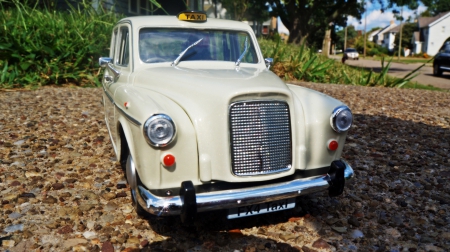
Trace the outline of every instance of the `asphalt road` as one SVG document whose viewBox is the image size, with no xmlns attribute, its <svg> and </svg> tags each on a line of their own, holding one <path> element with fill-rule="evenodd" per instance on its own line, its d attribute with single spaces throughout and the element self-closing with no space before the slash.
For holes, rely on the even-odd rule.
<svg viewBox="0 0 450 252">
<path fill-rule="evenodd" d="M 450 73 L 445 71 L 441 77 L 437 77 L 432 74 L 433 70 L 431 66 L 423 66 L 419 71 L 419 75 L 415 77 L 412 81 L 424 85 L 429 85 L 444 89 L 450 90 Z M 414 63 L 408 64 L 392 62 L 388 74 L 397 77 L 401 78 L 403 77 L 421 65 L 421 63 Z M 359 60 L 348 60 L 344 63 L 351 66 L 356 66 L 374 70 L 376 72 L 381 72 L 381 62 L 376 60 L 364 59 L 360 58 Z M 333 55 L 329 57 L 340 61 L 342 56 L 342 55 Z M 387 63 L 385 61 L 385 66 Z"/>
</svg>

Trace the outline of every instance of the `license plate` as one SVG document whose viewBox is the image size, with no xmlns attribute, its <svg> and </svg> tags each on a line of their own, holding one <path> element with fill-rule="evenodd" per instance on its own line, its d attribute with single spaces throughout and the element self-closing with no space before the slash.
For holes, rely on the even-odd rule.
<svg viewBox="0 0 450 252">
<path fill-rule="evenodd" d="M 295 208 L 295 198 L 286 199 L 270 202 L 264 203 L 245 206 L 229 209 L 227 218 L 232 219 L 251 216 L 256 215 L 279 211 Z"/>
</svg>

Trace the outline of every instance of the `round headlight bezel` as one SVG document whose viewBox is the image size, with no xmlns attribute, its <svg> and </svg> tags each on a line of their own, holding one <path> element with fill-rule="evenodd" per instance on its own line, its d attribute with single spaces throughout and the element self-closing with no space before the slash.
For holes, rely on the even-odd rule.
<svg viewBox="0 0 450 252">
<path fill-rule="evenodd" d="M 346 106 L 340 106 L 334 109 L 330 118 L 330 123 L 333 130 L 338 133 L 342 133 L 347 131 L 351 128 L 353 121 L 353 115 L 350 109 Z M 352 115 L 351 120 L 347 127 L 341 128 L 340 129 L 337 122 L 340 114 L 341 116 L 343 111 L 347 111 Z"/>
<path fill-rule="evenodd" d="M 168 115 L 164 114 L 155 114 L 151 116 L 150 116 L 145 122 L 143 126 L 143 132 L 146 140 L 149 145 L 156 147 L 164 147 L 170 144 L 175 139 L 176 133 L 176 127 L 172 119 Z M 152 136 L 150 131 L 152 128 L 151 126 L 158 122 L 162 121 L 166 123 L 171 126 L 172 130 L 171 135 L 160 140 L 154 139 L 156 138 Z"/>
</svg>

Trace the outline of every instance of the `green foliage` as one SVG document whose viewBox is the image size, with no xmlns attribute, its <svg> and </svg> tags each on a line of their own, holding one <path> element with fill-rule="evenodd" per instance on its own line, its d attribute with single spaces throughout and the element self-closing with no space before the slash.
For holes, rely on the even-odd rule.
<svg viewBox="0 0 450 252">
<path fill-rule="evenodd" d="M 13 1 L 13 8 L 1 9 L 0 16 L 0 60 L 0 88 L 39 86 L 51 84 L 59 84 L 72 83 L 85 86 L 100 86 L 99 70 L 97 61 L 100 55 L 109 55 L 109 43 L 112 27 L 118 20 L 117 14 L 93 10 L 87 3 L 83 9 L 73 7 L 68 11 L 51 11 L 47 9 L 38 9 L 28 6 L 17 1 Z"/>
<path fill-rule="evenodd" d="M 412 39 L 411 39 L 414 33 L 414 32 L 419 30 L 417 24 L 418 23 L 404 23 L 402 26 L 402 40 L 401 44 L 402 48 L 407 48 L 411 49 L 414 48 L 412 41 Z M 396 35 L 393 43 L 397 46 L 394 47 L 394 51 L 398 52 L 398 46 L 396 45 L 399 45 L 400 33 L 396 34 Z"/>
<path fill-rule="evenodd" d="M 347 27 L 347 48 L 351 48 L 354 47 L 356 36 L 357 38 L 357 32 L 354 26 L 352 25 L 351 25 Z M 336 45 L 338 49 L 344 49 L 345 41 L 345 28 L 336 32 Z"/>
<path fill-rule="evenodd" d="M 387 74 L 390 67 L 391 60 L 385 65 L 384 58 L 381 63 L 381 73 L 377 73 L 368 70 L 351 67 L 331 59 L 325 57 L 306 47 L 304 44 L 300 46 L 287 45 L 278 41 L 272 41 L 263 39 L 259 41 L 263 55 L 273 58 L 274 62 L 272 70 L 280 77 L 286 80 L 298 80 L 312 82 L 356 85 L 369 86 L 402 87 L 409 83 L 417 74 L 416 73 L 423 65 L 413 71 L 401 79 L 388 76 Z"/>
</svg>

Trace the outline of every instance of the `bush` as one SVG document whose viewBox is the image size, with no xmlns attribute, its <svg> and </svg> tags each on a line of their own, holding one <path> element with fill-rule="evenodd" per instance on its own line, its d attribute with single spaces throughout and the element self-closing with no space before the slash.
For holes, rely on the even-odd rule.
<svg viewBox="0 0 450 252">
<path fill-rule="evenodd" d="M 116 14 L 103 11 L 97 12 L 87 4 L 83 10 L 72 8 L 65 12 L 35 9 L 15 1 L 13 7 L 8 9 L 2 7 L 0 15 L 0 21 L 3 25 L 0 29 L 0 84 L 2 88 L 40 86 L 45 85 L 71 83 L 84 86 L 93 86 L 100 85 L 98 62 L 99 56 L 110 54 L 108 49 L 111 31 L 118 18 Z"/>
</svg>

